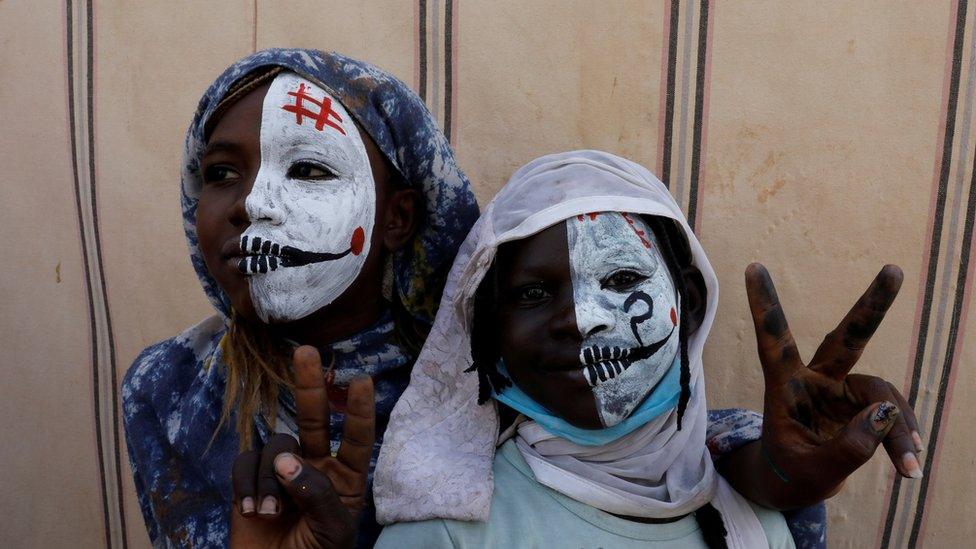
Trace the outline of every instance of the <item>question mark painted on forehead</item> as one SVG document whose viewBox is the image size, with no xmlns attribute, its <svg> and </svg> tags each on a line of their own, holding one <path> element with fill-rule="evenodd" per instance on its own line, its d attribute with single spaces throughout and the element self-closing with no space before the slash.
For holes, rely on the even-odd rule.
<svg viewBox="0 0 976 549">
<path fill-rule="evenodd" d="M 644 345 L 642 339 L 639 334 L 637 329 L 639 324 L 651 318 L 653 314 L 653 299 L 647 293 L 638 290 L 632 293 L 626 300 L 624 304 L 624 312 L 628 313 L 634 304 L 641 301 L 647 304 L 648 310 L 644 314 L 633 316 L 630 321 L 631 328 L 639 344 L 642 346 Z"/>
</svg>

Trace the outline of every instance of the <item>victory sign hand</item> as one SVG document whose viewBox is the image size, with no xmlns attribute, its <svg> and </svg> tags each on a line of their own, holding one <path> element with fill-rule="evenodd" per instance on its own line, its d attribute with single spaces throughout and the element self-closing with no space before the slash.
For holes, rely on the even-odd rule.
<svg viewBox="0 0 976 549">
<path fill-rule="evenodd" d="M 331 453 L 329 426 L 330 410 L 319 352 L 314 347 L 304 346 L 295 350 L 293 364 L 299 441 L 288 435 L 278 434 L 271 438 L 261 451 L 250 451 L 240 454 L 234 463 L 233 478 L 235 510 L 232 514 L 231 547 L 263 547 L 305 549 L 343 547 L 354 547 L 359 515 L 364 505 L 369 467 L 375 433 L 373 381 L 368 377 L 353 379 L 348 388 L 348 403 L 342 440 L 336 454 Z"/>
<path fill-rule="evenodd" d="M 903 278 L 901 269 L 893 265 L 885 266 L 836 328 L 826 335 L 810 362 L 803 364 L 769 273 L 761 264 L 751 264 L 745 272 L 746 285 L 765 382 L 764 417 L 760 451 L 777 478 L 792 494 L 803 494 L 807 504 L 822 500 L 837 492 L 846 478 L 872 456 L 881 442 L 897 471 L 905 477 L 921 477 L 917 454 L 922 447 L 914 412 L 896 388 L 880 377 L 850 373 L 899 291 Z"/>
</svg>

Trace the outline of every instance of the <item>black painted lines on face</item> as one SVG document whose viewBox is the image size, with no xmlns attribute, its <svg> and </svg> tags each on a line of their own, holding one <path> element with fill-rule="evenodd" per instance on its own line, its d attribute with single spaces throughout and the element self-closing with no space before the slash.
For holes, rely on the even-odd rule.
<svg viewBox="0 0 976 549">
<path fill-rule="evenodd" d="M 657 353 L 670 339 L 674 332 L 674 326 L 664 338 L 649 345 L 635 348 L 623 348 L 615 346 L 595 346 L 585 347 L 581 350 L 580 359 L 584 369 L 584 376 L 591 387 L 595 387 L 599 384 L 613 379 L 631 366 L 634 362 L 646 359 Z"/>
<path fill-rule="evenodd" d="M 266 239 L 244 235 L 241 239 L 240 250 L 244 256 L 238 263 L 238 269 L 245 274 L 267 273 L 276 270 L 280 267 L 295 267 L 315 263 L 339 259 L 351 253 L 356 253 L 352 246 L 341 253 L 315 252 L 309 252 L 290 246 L 284 246 Z"/>
</svg>

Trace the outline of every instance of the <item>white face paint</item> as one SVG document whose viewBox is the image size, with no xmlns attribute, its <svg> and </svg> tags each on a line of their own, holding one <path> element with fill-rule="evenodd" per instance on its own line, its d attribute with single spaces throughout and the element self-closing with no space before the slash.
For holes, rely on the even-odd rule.
<svg viewBox="0 0 976 549">
<path fill-rule="evenodd" d="M 335 300 L 350 286 L 362 268 L 368 254 L 375 213 L 375 188 L 367 152 L 353 119 L 342 106 L 323 89 L 293 73 L 282 73 L 274 79 L 263 102 L 260 136 L 261 164 L 252 190 L 244 202 L 251 225 L 242 234 L 241 247 L 246 256 L 239 264 L 240 270 L 249 276 L 250 295 L 257 314 L 264 322 L 281 322 L 303 318 Z"/>
<path fill-rule="evenodd" d="M 604 426 L 610 427 L 627 418 L 652 390 L 672 365 L 678 349 L 678 303 L 674 284 L 654 234 L 638 215 L 605 212 L 580 216 L 566 220 L 577 326 L 584 337 L 581 348 L 583 375 L 593 388 L 597 409 Z"/>
</svg>

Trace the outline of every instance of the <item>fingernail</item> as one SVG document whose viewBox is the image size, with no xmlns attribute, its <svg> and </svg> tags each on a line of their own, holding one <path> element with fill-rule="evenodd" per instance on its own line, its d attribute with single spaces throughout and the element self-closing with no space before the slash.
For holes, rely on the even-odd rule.
<svg viewBox="0 0 976 549">
<path fill-rule="evenodd" d="M 919 479 L 923 477 L 917 457 L 912 453 L 904 453 L 902 460 L 903 467 L 909 477 L 915 479 Z"/>
<path fill-rule="evenodd" d="M 920 434 L 916 431 L 912 431 L 911 436 L 915 446 L 916 452 L 921 452 L 924 448 Z"/>
<path fill-rule="evenodd" d="M 301 463 L 293 454 L 285 452 L 280 454 L 275 458 L 274 467 L 278 475 L 288 481 L 293 480 L 301 471 Z"/>
<path fill-rule="evenodd" d="M 884 433 L 888 427 L 892 424 L 901 411 L 893 403 L 885 401 L 878 405 L 871 416 L 872 427 L 876 433 L 880 435 Z"/>
<path fill-rule="evenodd" d="M 268 495 L 262 500 L 261 505 L 259 510 L 259 514 L 266 515 L 274 515 L 277 511 L 277 499 L 273 496 Z"/>
<path fill-rule="evenodd" d="M 243 514 L 251 514 L 255 512 L 255 503 L 253 498 L 249 496 L 242 498 L 241 505 L 241 509 Z"/>
</svg>

